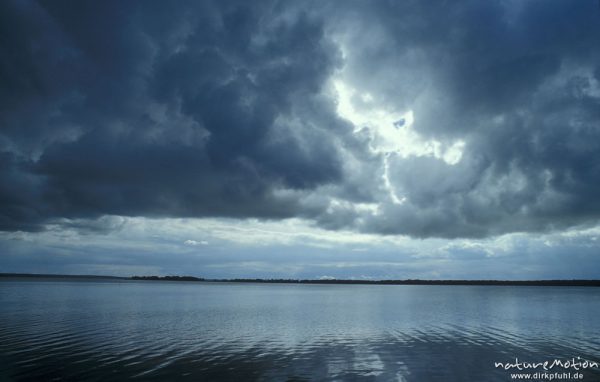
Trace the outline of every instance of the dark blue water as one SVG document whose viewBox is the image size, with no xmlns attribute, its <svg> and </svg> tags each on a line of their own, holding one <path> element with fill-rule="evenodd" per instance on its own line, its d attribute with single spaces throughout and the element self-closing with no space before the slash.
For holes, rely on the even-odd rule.
<svg viewBox="0 0 600 382">
<path fill-rule="evenodd" d="M 600 289 L 568 287 L 452 286 L 231 284 L 221 283 L 136 281 L 78 281 L 0 280 L 0 380 L 121 380 L 131 378 L 142 380 L 265 380 L 326 380 L 465 381 L 486 380 L 509 381 L 511 372 L 494 367 L 494 362 L 562 360 L 578 357 L 600 362 Z M 598 368 L 582 369 L 586 381 L 600 380 Z M 554 367 L 554 371 L 573 371 Z"/>
</svg>

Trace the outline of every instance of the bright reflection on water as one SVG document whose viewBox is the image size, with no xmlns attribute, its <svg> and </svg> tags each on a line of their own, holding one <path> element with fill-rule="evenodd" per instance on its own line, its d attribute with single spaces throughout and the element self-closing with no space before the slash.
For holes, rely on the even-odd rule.
<svg viewBox="0 0 600 382">
<path fill-rule="evenodd" d="M 510 372 L 495 368 L 493 362 L 511 362 L 516 358 L 531 362 L 578 357 L 600 362 L 600 289 L 567 287 L 320 285 L 245 284 L 132 281 L 115 282 L 81 281 L 4 280 L 0 285 L 0 380 L 120 380 L 133 377 L 143 380 L 365 380 L 428 381 L 510 380 Z M 600 376 L 599 369 L 587 369 L 584 380 L 597 380 Z"/>
</svg>

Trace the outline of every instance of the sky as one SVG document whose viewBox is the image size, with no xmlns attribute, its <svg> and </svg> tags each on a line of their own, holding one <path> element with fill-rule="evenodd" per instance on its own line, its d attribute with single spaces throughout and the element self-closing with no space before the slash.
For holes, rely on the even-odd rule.
<svg viewBox="0 0 600 382">
<path fill-rule="evenodd" d="M 0 272 L 129 275 L 189 275 L 212 278 L 497 279 L 547 279 L 600 278 L 600 8 L 597 0 L 357 1 L 63 1 L 8 0 L 0 2 Z"/>
</svg>

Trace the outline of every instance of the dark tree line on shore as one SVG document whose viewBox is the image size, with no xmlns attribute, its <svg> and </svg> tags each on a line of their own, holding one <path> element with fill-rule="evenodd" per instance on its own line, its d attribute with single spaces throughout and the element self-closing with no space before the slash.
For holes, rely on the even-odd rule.
<svg viewBox="0 0 600 382">
<path fill-rule="evenodd" d="M 362 280 L 328 279 L 246 279 L 220 279 L 218 280 L 209 280 L 207 281 L 230 282 L 276 283 L 322 284 L 353 284 L 396 285 L 491 285 L 520 286 L 600 286 L 600 280 L 529 280 L 525 281 L 505 280 L 423 280 L 417 279 L 395 280 Z"/>
<path fill-rule="evenodd" d="M 70 275 L 48 274 L 6 273 L 0 273 L 0 277 L 9 278 L 45 278 L 58 279 L 62 278 L 71 279 L 107 279 L 130 280 L 163 281 L 191 281 L 243 283 L 263 283 L 286 284 L 351 284 L 374 285 L 488 285 L 492 286 L 496 285 L 501 286 L 573 286 L 600 287 L 600 280 L 581 280 L 583 279 L 561 280 L 424 280 L 416 279 L 394 280 L 363 280 L 341 279 L 272 279 L 250 278 L 218 279 L 208 279 L 191 276 L 140 276 L 124 277 L 93 275 Z"/>
<path fill-rule="evenodd" d="M 190 276 L 132 276 L 131 279 L 134 280 L 145 280 L 166 281 L 203 281 L 206 279 Z"/>
</svg>

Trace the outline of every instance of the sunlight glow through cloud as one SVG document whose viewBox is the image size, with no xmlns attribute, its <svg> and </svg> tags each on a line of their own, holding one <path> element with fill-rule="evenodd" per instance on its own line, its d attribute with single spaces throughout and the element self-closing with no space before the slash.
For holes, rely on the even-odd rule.
<svg viewBox="0 0 600 382">
<path fill-rule="evenodd" d="M 371 150 L 376 153 L 389 154 L 397 154 L 404 158 L 411 156 L 432 156 L 443 160 L 450 165 L 456 164 L 461 160 L 465 144 L 464 140 L 457 140 L 447 147 L 437 140 L 425 140 L 411 128 L 416 120 L 412 110 L 407 110 L 403 112 L 399 112 L 382 108 L 374 103 L 374 97 L 369 93 L 361 93 L 340 79 L 333 79 L 333 85 L 337 94 L 337 111 L 340 116 L 354 124 L 356 133 L 366 128 L 371 139 Z M 364 106 L 360 108 L 356 108 L 354 100 L 359 97 Z"/>
</svg>

